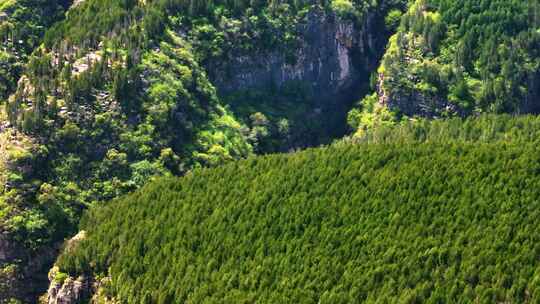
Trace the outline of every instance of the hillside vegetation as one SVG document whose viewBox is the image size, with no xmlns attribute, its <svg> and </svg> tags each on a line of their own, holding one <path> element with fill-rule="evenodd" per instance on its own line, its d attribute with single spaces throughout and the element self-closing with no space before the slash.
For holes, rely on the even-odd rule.
<svg viewBox="0 0 540 304">
<path fill-rule="evenodd" d="M 252 303 L 535 303 L 540 299 L 539 240 L 540 153 L 537 136 L 533 141 L 529 136 L 538 132 L 539 119 L 535 117 L 495 117 L 478 120 L 421 123 L 416 127 L 401 128 L 399 132 L 409 140 L 359 144 L 343 143 L 326 148 L 312 149 L 294 154 L 263 156 L 233 163 L 218 168 L 196 170 L 181 179 L 159 179 L 138 191 L 88 213 L 81 225 L 88 237 L 71 247 L 59 258 L 59 270 L 72 276 L 84 273 L 99 278 L 111 276 L 102 293 L 126 303 Z M 457 126 L 454 130 L 443 126 Z"/>
<path fill-rule="evenodd" d="M 492 113 L 537 113 L 540 108 L 540 6 L 537 0 L 274 0 L 270 1 L 238 0 L 0 0 L 0 217 L 0 304 L 15 298 L 32 302 L 44 290 L 45 272 L 55 255 L 57 246 L 76 232 L 84 210 L 134 191 L 159 176 L 201 175 L 201 168 L 216 167 L 244 158 L 328 144 L 346 132 L 345 114 L 368 89 L 370 76 L 373 91 L 349 113 L 348 122 L 355 133 L 343 143 L 386 144 L 391 151 L 408 148 L 402 153 L 414 155 L 414 145 L 420 144 L 418 153 L 439 153 L 440 145 L 461 145 L 477 152 L 470 144 L 481 142 L 487 149 L 503 143 L 511 149 L 534 149 L 531 142 L 537 142 L 537 119 L 504 117 L 428 122 L 418 118 L 464 117 Z M 365 148 L 334 148 L 292 156 L 272 156 L 239 164 L 277 159 L 299 159 L 313 153 L 341 153 L 342 149 L 383 149 L 370 146 Z M 126 291 L 115 290 L 124 297 Z"/>
<path fill-rule="evenodd" d="M 222 3 L 211 1 L 111 1 L 89 0 L 80 2 L 68 9 L 64 20 L 51 26 L 40 41 L 38 34 L 34 39 L 42 42 L 29 56 L 22 77 L 18 78 L 18 84 L 5 104 L 5 121 L 0 122 L 0 130 L 9 128 L 33 139 L 34 145 L 26 147 L 28 153 L 14 162 L 28 164 L 30 168 L 13 165 L 9 190 L 1 194 L 25 220 L 14 223 L 10 217 L 0 217 L 0 225 L 28 248 L 37 248 L 70 234 L 82 209 L 95 202 L 107 200 L 140 187 L 146 180 L 155 175 L 182 174 L 196 167 L 217 165 L 257 153 L 266 153 L 295 147 L 292 136 L 296 128 L 311 131 L 288 121 L 291 112 L 299 118 L 298 109 L 306 108 L 306 104 L 258 105 L 266 96 L 258 95 L 257 101 L 238 101 L 237 115 L 222 100 L 208 76 L 204 63 L 210 60 L 225 60 L 237 52 L 254 54 L 269 49 L 290 49 L 297 41 L 296 23 L 302 21 L 307 11 L 316 7 L 350 18 L 361 20 L 368 9 L 375 7 L 363 1 L 345 2 L 292 1 L 266 2 L 233 1 Z M 31 21 L 18 16 L 29 16 L 32 5 L 27 0 L 4 4 L 13 12 L 10 18 L 30 27 Z M 6 22 L 5 41 L 10 42 L 21 26 Z M 388 9 L 403 1 L 388 1 L 381 10 Z M 70 2 L 48 3 L 55 7 L 66 7 Z M 269 118 L 258 110 L 268 108 Z M 30 226 L 30 218 L 39 219 Z M 45 26 L 37 26 L 43 34 Z M 42 9 L 49 6 L 34 4 Z M 9 145 L 19 145 L 15 140 Z"/>
<path fill-rule="evenodd" d="M 62 19 L 65 11 L 69 6 L 72 1 L 66 0 L 0 0 L 0 105 L 6 99 L 15 91 L 17 82 L 22 74 L 29 55 L 39 44 L 49 26 Z"/>
<path fill-rule="evenodd" d="M 375 92 L 364 99 L 356 110 L 351 111 L 349 119 L 353 127 L 363 129 L 370 127 L 374 120 L 391 122 L 404 116 L 418 116 L 434 118 L 475 115 L 479 113 L 538 113 L 540 109 L 540 52 L 540 4 L 533 0 L 497 0 L 487 1 L 465 0 L 417 0 L 412 2 L 408 10 L 401 19 L 397 31 L 391 38 L 377 74 L 373 78 Z"/>
<path fill-rule="evenodd" d="M 277 104 L 277 92 L 243 92 L 247 95 L 221 96 L 210 78 L 212 62 L 226 62 L 241 55 L 260 57 L 271 51 L 286 53 L 289 60 L 301 38 L 297 25 L 306 23 L 308 12 L 315 11 L 328 16 L 328 20 L 346 20 L 360 29 L 371 11 L 383 16 L 390 10 L 403 7 L 406 0 L 394 0 L 377 3 L 363 0 L 347 1 L 284 1 L 88 0 L 82 1 L 0 0 L 0 134 L 2 150 L 18 152 L 0 157 L 0 241 L 10 245 L 0 249 L 0 302 L 15 298 L 33 299 L 32 293 L 41 293 L 44 286 L 24 283 L 27 274 L 47 275 L 42 271 L 33 269 L 28 263 L 34 259 L 45 265 L 56 245 L 75 233 L 82 212 L 90 206 L 135 190 L 156 176 L 182 175 L 195 168 L 216 166 L 252 155 L 289 150 L 331 140 L 318 135 L 325 126 L 318 117 L 308 117 L 307 111 L 316 112 L 310 100 L 291 87 L 285 101 Z M 21 291 L 13 286 L 14 272 L 21 288 L 43 288 L 38 291 Z M 381 26 L 380 31 L 386 35 L 390 31 Z"/>
</svg>

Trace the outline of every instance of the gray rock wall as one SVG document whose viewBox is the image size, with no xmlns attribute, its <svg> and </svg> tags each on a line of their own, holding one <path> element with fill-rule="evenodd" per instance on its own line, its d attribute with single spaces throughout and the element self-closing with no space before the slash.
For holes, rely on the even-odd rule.
<svg viewBox="0 0 540 304">
<path fill-rule="evenodd" d="M 46 299 L 48 304 L 71 304 L 80 303 L 91 294 L 91 283 L 84 275 L 77 278 L 66 277 L 62 282 L 57 281 L 55 277 L 57 275 L 55 267 L 50 271 L 49 278 L 51 282 L 48 290 Z"/>
<path fill-rule="evenodd" d="M 302 85 L 315 103 L 322 106 L 342 103 L 346 99 L 355 99 L 349 94 L 361 85 L 366 83 L 371 71 L 375 69 L 380 55 L 386 42 L 386 35 L 383 28 L 375 25 L 376 17 L 372 15 L 365 16 L 363 24 L 355 24 L 352 20 L 344 19 L 319 9 L 314 9 L 307 14 L 304 21 L 298 25 L 300 47 L 293 51 L 295 62 L 291 64 L 283 50 L 276 50 L 270 51 L 266 54 L 252 54 L 239 56 L 222 65 L 215 64 L 209 71 L 210 77 L 220 92 L 224 94 L 244 89 L 260 89 L 265 90 L 273 88 L 281 89 L 292 82 Z"/>
</svg>

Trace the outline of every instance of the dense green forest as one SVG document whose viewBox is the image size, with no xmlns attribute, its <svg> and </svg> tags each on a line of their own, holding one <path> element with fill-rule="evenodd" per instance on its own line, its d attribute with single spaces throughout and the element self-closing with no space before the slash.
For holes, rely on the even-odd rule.
<svg viewBox="0 0 540 304">
<path fill-rule="evenodd" d="M 68 8 L 71 1 L 63 0 L 1 0 L 0 6 L 0 103 L 15 91 L 17 82 L 22 73 L 29 54 L 40 44 L 47 28 L 57 21 L 61 20 L 66 9 Z"/>
<path fill-rule="evenodd" d="M 180 179 L 160 179 L 129 195 L 90 211 L 82 222 L 87 237 L 63 253 L 58 263 L 61 272 L 74 276 L 84 273 L 101 278 L 110 276 L 101 295 L 127 303 L 361 303 L 535 303 L 540 299 L 538 275 L 538 239 L 540 168 L 538 127 L 540 119 L 536 117 L 485 116 L 480 119 L 420 122 L 412 126 L 394 127 L 400 138 L 356 144 L 346 143 L 290 154 L 252 158 L 213 169 L 198 169 Z M 58 273 L 59 281 L 67 277 Z"/>
<path fill-rule="evenodd" d="M 377 75 L 373 76 L 375 93 L 365 98 L 358 108 L 350 113 L 352 127 L 364 129 L 376 124 L 398 120 L 405 116 L 444 117 L 476 115 L 480 113 L 538 113 L 540 109 L 538 101 L 540 94 L 540 5 L 536 0 L 492 0 L 488 1 L 454 0 L 418 0 L 412 2 L 407 12 L 401 19 L 397 32 L 391 38 Z"/>
<path fill-rule="evenodd" d="M 457 117 L 447 119 L 435 120 L 426 119 L 406 120 L 392 124 L 381 124 L 362 133 L 357 133 L 338 142 L 340 143 L 381 144 L 388 144 L 441 143 L 451 142 L 464 143 L 488 143 L 493 142 L 524 143 L 537 143 L 540 139 L 540 117 L 533 115 L 514 116 L 506 114 L 502 115 L 485 114 L 477 117 L 470 117 L 465 119 Z"/>
<path fill-rule="evenodd" d="M 0 221 L 2 229 L 9 232 L 27 248 L 36 249 L 73 233 L 82 210 L 93 203 L 110 199 L 138 188 L 153 175 L 180 175 L 196 167 L 217 165 L 254 154 L 275 151 L 276 142 L 291 142 L 290 132 L 296 126 L 289 124 L 285 112 L 298 110 L 292 105 L 269 116 L 259 112 L 256 103 L 238 110 L 242 117 L 237 117 L 221 99 L 209 79 L 203 65 L 210 58 L 224 58 L 230 51 L 256 52 L 263 49 L 291 47 L 281 42 L 289 41 L 292 46 L 295 40 L 295 24 L 310 8 L 318 7 L 358 21 L 372 5 L 361 1 L 284 1 L 266 2 L 234 1 L 223 3 L 208 1 L 108 1 L 91 0 L 79 2 L 68 10 L 63 21 L 46 28 L 70 3 L 60 2 L 2 1 L 2 9 L 9 13 L 2 32 L 8 45 L 22 35 L 28 39 L 23 42 L 28 63 L 11 77 L 19 82 L 16 88 L 6 88 L 6 92 L 12 92 L 1 112 L 3 183 L 0 194 Z M 387 1 L 382 11 L 401 5 L 402 1 Z M 230 35 L 240 31 L 239 37 Z"/>
<path fill-rule="evenodd" d="M 240 54 L 263 54 L 269 51 L 292 52 L 300 40 L 297 25 L 305 21 L 308 12 L 316 10 L 339 19 L 348 20 L 361 27 L 369 12 L 374 11 L 382 16 L 393 10 L 402 9 L 407 1 L 395 0 L 373 3 L 366 1 L 191 1 L 177 0 L 136 1 L 114 0 L 58 1 L 2 0 L 0 4 L 0 186 L 0 242 L 6 242 L 8 259 L 0 262 L 0 301 L 21 295 L 18 291 L 32 285 L 23 283 L 27 273 L 38 273 L 45 279 L 45 271 L 25 268 L 31 259 L 49 256 L 55 246 L 76 232 L 80 215 L 90 206 L 135 190 L 156 176 L 182 175 L 195 168 L 216 166 L 251 155 L 290 150 L 323 142 L 318 136 L 327 127 L 317 118 L 306 119 L 305 111 L 313 111 L 311 103 L 292 87 L 285 94 L 287 100 L 278 104 L 281 92 L 246 91 L 228 96 L 221 96 L 210 79 L 208 67 L 212 62 L 226 61 Z M 14 278 L 22 283 L 14 287 Z"/>
<path fill-rule="evenodd" d="M 372 155 L 369 149 L 399 151 L 401 143 L 412 162 L 430 152 L 438 156 L 434 160 L 473 162 L 460 148 L 474 154 L 492 148 L 492 157 L 504 159 L 512 151 L 533 153 L 539 128 L 537 117 L 483 116 L 487 113 L 538 114 L 540 107 L 540 6 L 537 0 L 278 0 L 265 1 L 243 0 L 0 0 L 0 246 L 0 304 L 12 297 L 30 301 L 43 291 L 42 283 L 28 284 L 28 276 L 38 275 L 29 281 L 46 280 L 46 271 L 29 268 L 30 261 L 48 268 L 56 247 L 79 230 L 79 221 L 85 210 L 130 193 L 158 177 L 214 174 L 201 168 L 252 164 L 259 173 L 259 163 L 281 162 L 329 153 L 343 154 L 354 162 L 356 153 Z M 277 54 L 284 58 L 281 74 L 288 73 L 303 81 L 290 81 L 278 89 L 272 81 L 266 88 L 235 87 L 232 91 L 221 90 L 218 79 L 227 79 L 236 67 L 241 77 L 253 77 L 250 70 L 264 70 L 264 60 Z M 320 82 L 339 83 L 348 72 L 354 80 L 346 90 L 320 104 L 306 87 Z M 334 147 L 302 153 L 297 156 L 270 156 L 237 164 L 226 164 L 241 159 L 329 144 L 346 132 L 348 122 L 351 134 Z M 272 302 L 285 294 L 247 292 L 244 288 L 238 295 L 249 302 L 253 299 Z M 335 57 L 329 79 L 306 77 L 306 73 L 322 73 L 322 57 Z M 320 55 L 302 70 L 295 65 L 318 51 Z M 498 286 L 492 286 L 500 297 L 520 302 L 524 293 L 500 296 Z M 183 183 L 169 179 L 148 187 Z M 111 290 L 124 297 L 127 291 L 116 286 Z M 305 52 L 315 40 L 320 50 Z M 358 97 L 364 96 L 371 83 L 371 92 L 352 108 Z M 390 302 L 398 299 L 383 285 Z M 443 146 L 456 153 L 442 156 Z M 511 277 L 528 280 L 528 274 L 518 274 Z M 484 292 L 474 289 L 473 294 L 481 298 Z M 311 290 L 326 290 L 322 285 L 315 285 Z M 526 299 L 534 294 L 527 286 Z M 86 256 L 77 263 L 91 263 Z M 240 66 L 252 59 L 252 66 Z M 189 290 L 182 298 L 194 296 Z M 452 118 L 431 121 L 425 118 Z M 187 203 L 178 201 L 186 209 Z"/>
</svg>

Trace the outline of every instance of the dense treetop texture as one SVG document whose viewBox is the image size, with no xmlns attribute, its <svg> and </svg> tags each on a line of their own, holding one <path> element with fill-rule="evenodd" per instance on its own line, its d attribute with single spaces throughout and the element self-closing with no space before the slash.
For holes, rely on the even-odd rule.
<svg viewBox="0 0 540 304">
<path fill-rule="evenodd" d="M 411 2 L 408 10 L 401 18 L 397 32 L 392 36 L 378 72 L 374 78 L 377 93 L 362 100 L 362 106 L 352 112 L 350 117 L 353 127 L 363 129 L 372 125 L 374 115 L 377 121 L 390 121 L 406 116 L 443 117 L 474 115 L 480 113 L 538 113 L 540 107 L 538 100 L 540 93 L 540 53 L 540 4 L 534 0 L 511 1 L 507 0 L 474 1 L 468 0 L 418 0 Z"/>
<path fill-rule="evenodd" d="M 60 270 L 75 276 L 84 273 L 112 277 L 106 293 L 126 303 L 165 303 L 178 302 L 201 303 L 445 303 L 536 303 L 540 297 L 538 265 L 540 164 L 538 140 L 530 141 L 529 132 L 539 123 L 537 118 L 484 117 L 481 121 L 462 121 L 446 122 L 461 128 L 458 133 L 441 128 L 436 142 L 413 134 L 436 132 L 437 124 L 426 123 L 401 131 L 407 140 L 382 143 L 343 144 L 291 154 L 253 158 L 214 169 L 197 170 L 180 179 L 161 179 L 146 186 L 141 190 L 88 213 L 82 225 L 88 237 L 59 257 Z M 486 138 L 484 129 L 491 128 L 491 139 Z"/>
<path fill-rule="evenodd" d="M 59 259 L 60 270 L 73 275 L 87 272 L 95 282 L 106 282 L 104 293 L 126 302 L 276 302 L 523 302 L 539 302 L 536 234 L 537 166 L 540 120 L 535 116 L 505 116 L 540 113 L 540 4 L 533 0 L 0 0 L 0 304 L 16 299 L 32 302 L 46 290 L 47 274 L 61 244 L 78 231 L 81 217 L 90 208 L 83 226 L 89 237 Z M 329 147 L 293 154 L 273 155 L 331 143 L 349 131 L 350 136 Z M 328 88 L 328 98 L 313 96 Z M 161 176 L 142 191 L 132 193 Z"/>
<path fill-rule="evenodd" d="M 307 11 L 316 7 L 360 21 L 371 6 L 364 2 L 288 1 L 263 2 L 235 1 L 223 3 L 208 1 L 111 1 L 89 0 L 75 2 L 64 16 L 65 20 L 55 23 L 45 34 L 41 45 L 32 42 L 23 75 L 18 79 L 18 85 L 4 89 L 11 94 L 3 104 L 2 124 L 10 127 L 5 133 L 16 133 L 34 144 L 26 146 L 26 152 L 8 158 L 7 191 L 0 193 L 0 201 L 17 202 L 0 215 L 0 223 L 31 248 L 63 237 L 66 222 L 76 223 L 80 211 L 93 202 L 106 200 L 136 188 L 153 175 L 180 174 L 198 166 L 214 166 L 253 154 L 285 150 L 295 147 L 292 137 L 298 127 L 286 119 L 304 104 L 279 106 L 270 119 L 257 110 L 263 108 L 258 104 L 236 106 L 237 113 L 233 113 L 218 94 L 208 77 L 205 64 L 209 60 L 225 61 L 238 53 L 261 52 L 266 49 L 291 49 L 298 39 L 295 24 L 303 19 Z M 9 17 L 30 27 L 31 21 L 15 17 L 33 8 L 30 2 L 20 1 L 6 6 Z M 5 41 L 12 42 L 20 26 L 5 26 Z M 54 207 L 38 203 L 43 194 Z M 402 1 L 390 1 L 382 7 L 389 9 Z M 67 3 L 49 4 L 56 8 L 68 7 Z M 13 214 L 20 216 L 23 220 L 13 221 Z M 17 140 L 6 141 L 11 145 L 17 145 Z M 63 218 L 62 224 L 57 225 L 58 217 Z M 47 10 L 39 15 L 50 16 Z"/>
<path fill-rule="evenodd" d="M 224 63 L 241 55 L 264 55 L 271 51 L 286 53 L 289 60 L 294 61 L 292 54 L 299 42 L 298 24 L 305 23 L 308 13 L 315 10 L 335 19 L 347 20 L 360 29 L 371 11 L 383 16 L 391 10 L 405 7 L 405 0 L 384 1 L 380 3 L 361 0 L 349 1 L 207 1 L 155 0 L 151 1 L 101 0 L 69 1 L 0 0 L 0 243 L 6 244 L 6 259 L 0 260 L 0 302 L 20 297 L 12 282 L 36 273 L 46 280 L 46 271 L 27 268 L 30 260 L 50 256 L 57 244 L 75 233 L 81 215 L 88 207 L 135 190 L 156 176 L 182 175 L 195 168 L 216 166 L 252 155 L 289 150 L 323 142 L 317 134 L 326 127 L 318 119 L 306 117 L 306 112 L 317 110 L 293 88 L 287 102 L 273 104 L 273 95 L 267 92 L 251 92 L 230 98 L 220 95 L 209 75 L 215 63 Z M 35 286 L 20 280 L 19 288 Z"/>
</svg>

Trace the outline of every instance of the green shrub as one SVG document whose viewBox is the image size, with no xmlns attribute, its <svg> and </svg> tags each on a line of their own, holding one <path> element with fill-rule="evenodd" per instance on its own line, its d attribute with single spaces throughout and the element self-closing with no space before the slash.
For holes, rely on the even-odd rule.
<svg viewBox="0 0 540 304">
<path fill-rule="evenodd" d="M 350 0 L 332 0 L 331 4 L 331 8 L 338 14 L 342 16 L 347 16 L 352 14 L 355 12 L 355 8 L 353 4 Z"/>
</svg>

